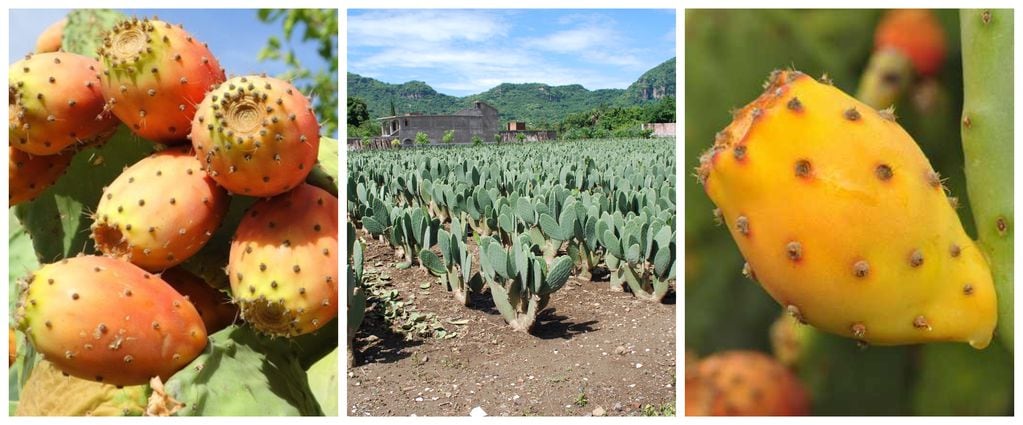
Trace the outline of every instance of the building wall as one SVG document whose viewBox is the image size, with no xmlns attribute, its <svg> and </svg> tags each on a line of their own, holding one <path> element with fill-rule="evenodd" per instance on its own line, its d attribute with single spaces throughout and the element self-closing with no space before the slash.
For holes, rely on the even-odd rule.
<svg viewBox="0 0 1023 425">
<path fill-rule="evenodd" d="M 478 135 L 486 142 L 492 142 L 495 134 L 499 131 L 499 120 L 497 110 L 482 102 L 477 102 L 474 107 L 459 111 L 452 115 L 404 115 L 381 121 L 381 132 L 383 136 L 389 139 L 397 138 L 405 144 L 414 144 L 416 133 L 423 132 L 427 134 L 432 144 L 442 144 L 444 133 L 449 130 L 455 130 L 453 143 L 471 143 L 473 135 Z"/>
<path fill-rule="evenodd" d="M 525 138 L 522 140 L 525 142 L 535 142 L 551 140 L 557 140 L 557 132 L 552 130 L 523 130 L 521 131 L 501 131 L 500 134 L 502 139 L 502 143 L 507 142 L 518 142 L 518 134 L 522 134 Z"/>
<path fill-rule="evenodd" d="M 642 125 L 642 129 L 653 129 L 653 136 L 658 137 L 676 137 L 676 123 L 650 123 Z"/>
</svg>

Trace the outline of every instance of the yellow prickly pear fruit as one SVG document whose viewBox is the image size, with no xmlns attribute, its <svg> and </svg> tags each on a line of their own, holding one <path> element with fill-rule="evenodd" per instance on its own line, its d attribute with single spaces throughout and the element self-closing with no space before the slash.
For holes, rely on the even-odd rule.
<svg viewBox="0 0 1023 425">
<path fill-rule="evenodd" d="M 749 274 L 796 318 L 826 331 L 882 346 L 939 341 L 962 341 L 979 349 L 988 346 L 996 323 L 996 296 L 989 267 L 981 251 L 965 232 L 937 174 L 912 138 L 895 121 L 892 111 L 876 111 L 835 88 L 796 71 L 775 71 L 761 96 L 735 113 L 733 122 L 717 135 L 714 146 L 703 155 L 697 174 L 711 200 L 715 203 L 748 264 Z"/>
</svg>

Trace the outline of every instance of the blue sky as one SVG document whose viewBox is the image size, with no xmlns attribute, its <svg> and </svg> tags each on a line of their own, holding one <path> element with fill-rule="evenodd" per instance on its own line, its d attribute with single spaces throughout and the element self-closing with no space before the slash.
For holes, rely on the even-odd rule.
<svg viewBox="0 0 1023 425">
<path fill-rule="evenodd" d="M 260 62 L 257 55 L 271 35 L 283 36 L 281 22 L 271 24 L 259 22 L 255 10 L 227 9 L 190 10 L 186 9 L 123 9 L 123 13 L 140 17 L 157 15 L 162 20 L 175 24 L 183 24 L 186 30 L 198 39 L 207 43 L 229 75 L 256 74 L 265 72 L 270 75 L 278 75 L 287 69 L 279 62 L 274 61 Z M 68 11 L 57 9 L 34 10 L 14 9 L 10 11 L 10 36 L 9 63 L 13 63 L 34 49 L 36 38 L 46 27 L 65 16 Z M 315 43 L 301 43 L 302 27 L 298 27 L 293 35 L 291 44 L 303 66 L 314 70 L 327 69 L 327 63 L 318 56 Z"/>
<path fill-rule="evenodd" d="M 620 10 L 598 9 L 557 10 L 549 9 L 525 10 L 348 10 L 348 71 L 390 83 L 400 83 L 411 80 L 425 81 L 439 92 L 459 96 L 482 92 L 501 83 L 520 83 L 535 82 L 553 85 L 580 84 L 588 89 L 625 88 L 647 70 L 675 56 L 675 11 L 647 9 Z"/>
</svg>

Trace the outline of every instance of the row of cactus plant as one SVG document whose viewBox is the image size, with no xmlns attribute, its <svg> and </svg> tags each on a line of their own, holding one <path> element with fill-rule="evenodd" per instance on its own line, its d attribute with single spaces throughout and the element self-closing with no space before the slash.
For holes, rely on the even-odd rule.
<svg viewBox="0 0 1023 425">
<path fill-rule="evenodd" d="M 550 301 L 550 295 L 562 287 L 572 273 L 589 281 L 600 266 L 606 266 L 619 290 L 626 287 L 640 299 L 662 302 L 674 280 L 675 219 L 674 159 L 671 142 L 639 140 L 615 140 L 508 147 L 489 146 L 475 149 L 379 151 L 353 153 L 349 158 L 348 203 L 346 207 L 350 223 L 371 237 L 388 243 L 399 258 L 399 269 L 417 265 L 435 275 L 457 303 L 469 307 L 473 293 L 481 293 L 486 286 L 499 312 L 513 329 L 529 332 Z M 478 246 L 478 254 L 471 252 L 471 241 Z M 479 273 L 473 271 L 474 263 L 479 264 Z"/>
</svg>

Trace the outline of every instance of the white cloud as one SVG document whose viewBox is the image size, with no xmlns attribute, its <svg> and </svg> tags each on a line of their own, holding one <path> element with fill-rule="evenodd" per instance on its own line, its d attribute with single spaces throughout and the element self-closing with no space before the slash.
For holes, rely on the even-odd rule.
<svg viewBox="0 0 1023 425">
<path fill-rule="evenodd" d="M 560 17 L 554 31 L 541 36 L 533 36 L 521 27 L 511 28 L 508 13 L 516 12 L 435 10 L 405 11 L 382 10 L 348 16 L 349 70 L 365 75 L 414 75 L 441 92 L 462 95 L 485 91 L 501 83 L 542 83 L 552 85 L 580 84 L 589 89 L 624 88 L 648 65 L 636 56 L 637 48 L 629 45 L 630 40 L 616 30 L 617 22 L 603 15 L 573 14 Z M 619 72 L 609 72 L 609 67 L 629 69 L 627 82 Z M 569 56 L 569 60 L 559 60 L 550 55 Z"/>
<path fill-rule="evenodd" d="M 503 36 L 507 33 L 507 26 L 498 17 L 484 12 L 470 11 L 424 10 L 403 11 L 399 10 L 382 10 L 353 15 L 348 17 L 348 43 L 353 46 L 391 46 L 399 43 L 420 41 L 431 42 L 445 42 L 461 40 L 472 42 L 480 42 Z"/>
</svg>

